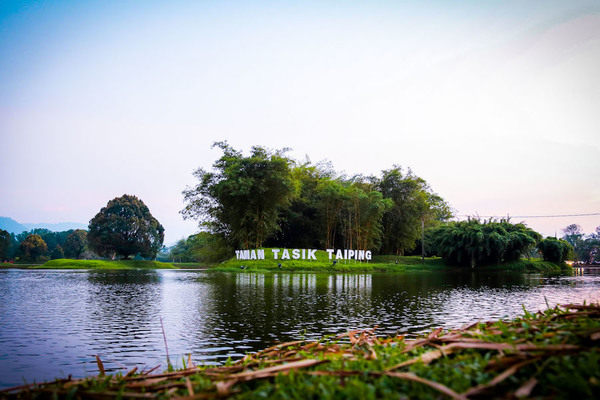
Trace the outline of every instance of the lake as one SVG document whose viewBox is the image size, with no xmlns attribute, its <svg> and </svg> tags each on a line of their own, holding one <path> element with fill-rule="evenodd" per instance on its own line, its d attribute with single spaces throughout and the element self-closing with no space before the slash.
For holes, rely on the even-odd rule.
<svg viewBox="0 0 600 400">
<path fill-rule="evenodd" d="M 351 329 L 378 327 L 376 332 L 382 335 L 404 334 L 409 336 L 438 327 L 450 329 L 472 322 L 514 317 L 523 314 L 523 306 L 529 311 L 545 309 L 547 305 L 600 301 L 600 275 L 552 277 L 505 272 L 467 272 L 445 271 L 404 273 L 346 274 L 312 273 L 224 273 L 195 270 L 122 270 L 108 271 L 0 270 L 0 388 L 69 376 L 78 377 L 99 373 L 94 356 L 99 355 L 107 370 L 166 368 L 167 348 L 172 363 L 180 367 L 189 353 L 195 364 L 220 364 L 230 357 L 236 360 L 248 352 L 262 349 L 276 342 L 338 334 Z"/>
</svg>

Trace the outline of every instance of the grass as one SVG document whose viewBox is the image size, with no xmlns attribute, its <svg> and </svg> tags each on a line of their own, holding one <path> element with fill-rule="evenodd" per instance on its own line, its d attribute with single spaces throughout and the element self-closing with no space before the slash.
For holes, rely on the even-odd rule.
<svg viewBox="0 0 600 400">
<path fill-rule="evenodd" d="M 434 330 L 415 339 L 376 336 L 375 330 L 355 331 L 317 341 L 300 340 L 276 345 L 222 366 L 195 367 L 190 360 L 181 370 L 156 373 L 134 369 L 125 374 L 105 375 L 101 360 L 96 358 L 100 375 L 79 379 L 62 379 L 47 383 L 28 385 L 0 392 L 0 397 L 9 399 L 42 398 L 148 398 L 161 399 L 186 397 L 190 398 L 275 399 L 420 399 L 521 398 L 594 399 L 600 397 L 600 305 L 564 305 L 533 314 L 526 311 L 523 316 L 513 320 L 479 323 L 450 331 Z"/>
<path fill-rule="evenodd" d="M 248 272 L 277 271 L 314 272 L 318 271 L 337 272 L 376 272 L 391 271 L 424 270 L 439 268 L 443 268 L 445 263 L 439 258 L 426 258 L 424 264 L 420 257 L 408 256 L 374 256 L 372 261 L 338 260 L 335 264 L 330 260 L 327 251 L 318 250 L 316 253 L 316 260 L 288 260 L 274 259 L 270 248 L 265 249 L 265 260 L 238 260 L 233 258 L 211 268 L 213 270 L 231 272 L 250 271 Z M 240 268 L 244 265 L 244 269 Z"/>
<path fill-rule="evenodd" d="M 203 263 L 193 262 L 173 262 L 172 265 L 178 268 L 185 269 L 203 269 L 207 267 L 207 265 Z"/>
<path fill-rule="evenodd" d="M 523 259 L 518 261 L 499 265 L 497 266 L 487 267 L 496 269 L 509 270 L 523 272 L 527 272 L 547 274 L 562 274 L 572 272 L 572 267 L 565 263 L 558 264 L 540 259 L 533 259 L 529 260 Z"/>
<path fill-rule="evenodd" d="M 61 259 L 54 260 L 51 260 L 40 266 L 34 267 L 32 268 L 43 269 L 172 269 L 176 267 L 171 264 L 157 261 L 135 260 L 120 260 L 116 261 L 104 260 L 83 260 Z"/>
<path fill-rule="evenodd" d="M 212 270 L 227 272 L 257 272 L 274 271 L 315 272 L 319 271 L 332 272 L 395 272 L 418 271 L 431 271 L 459 267 L 446 266 L 445 262 L 440 257 L 428 257 L 423 261 L 420 256 L 377 255 L 370 261 L 340 260 L 335 264 L 328 257 L 328 253 L 320 250 L 316 252 L 316 260 L 274 260 L 272 252 L 268 247 L 265 251 L 265 260 L 238 260 L 233 258 L 210 268 Z M 478 270 L 503 270 L 549 274 L 557 274 L 568 273 L 573 270 L 568 264 L 557 264 L 539 259 L 523 260 L 515 262 L 475 268 Z"/>
</svg>

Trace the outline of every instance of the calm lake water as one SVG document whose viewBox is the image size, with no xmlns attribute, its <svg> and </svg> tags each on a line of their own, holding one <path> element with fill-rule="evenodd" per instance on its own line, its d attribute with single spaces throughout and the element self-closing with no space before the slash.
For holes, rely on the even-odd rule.
<svg viewBox="0 0 600 400">
<path fill-rule="evenodd" d="M 165 370 L 167 360 L 162 324 L 172 363 L 180 366 L 189 353 L 196 364 L 224 362 L 228 357 L 240 358 L 247 352 L 263 349 L 277 341 L 295 340 L 302 336 L 313 338 L 345 332 L 349 329 L 378 327 L 380 335 L 413 334 L 436 327 L 452 328 L 476 321 L 514 317 L 523 313 L 523 306 L 532 311 L 570 302 L 600 301 L 600 275 L 544 278 L 540 276 L 514 273 L 482 273 L 428 272 L 402 274 L 250 273 L 223 273 L 188 270 L 117 271 L 1 270 L 0 275 L 0 388 L 73 375 L 77 377 L 98 373 L 95 356 L 100 356 L 107 370 L 160 367 Z"/>
</svg>

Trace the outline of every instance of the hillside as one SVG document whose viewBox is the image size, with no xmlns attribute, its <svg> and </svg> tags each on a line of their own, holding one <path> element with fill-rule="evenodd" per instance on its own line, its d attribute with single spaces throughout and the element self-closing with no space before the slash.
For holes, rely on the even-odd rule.
<svg viewBox="0 0 600 400">
<path fill-rule="evenodd" d="M 37 228 L 46 229 L 51 231 L 58 232 L 74 229 L 83 229 L 87 230 L 87 225 L 82 223 L 73 222 L 51 223 L 20 223 L 9 217 L 0 217 L 0 229 L 17 234 L 26 231 L 30 231 Z"/>
</svg>

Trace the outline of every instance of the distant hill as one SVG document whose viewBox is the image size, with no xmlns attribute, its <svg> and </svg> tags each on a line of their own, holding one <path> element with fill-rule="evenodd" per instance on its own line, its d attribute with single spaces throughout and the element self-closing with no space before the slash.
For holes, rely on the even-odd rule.
<svg viewBox="0 0 600 400">
<path fill-rule="evenodd" d="M 70 230 L 80 229 L 87 230 L 89 225 L 80 223 L 72 222 L 65 222 L 63 223 L 39 223 L 35 224 L 29 223 L 23 224 L 30 230 L 38 228 L 47 229 L 51 231 L 58 232 Z"/>
<path fill-rule="evenodd" d="M 73 222 L 55 223 L 20 223 L 8 217 L 0 217 L 0 228 L 9 232 L 17 234 L 25 231 L 29 231 L 37 228 L 46 229 L 56 232 L 65 231 L 73 229 L 82 229 L 87 230 L 88 226 L 85 224 Z"/>
<path fill-rule="evenodd" d="M 11 218 L 5 217 L 0 217 L 0 229 L 7 231 L 10 233 L 14 233 L 16 234 L 30 230 L 24 225 L 19 223 Z"/>
</svg>

